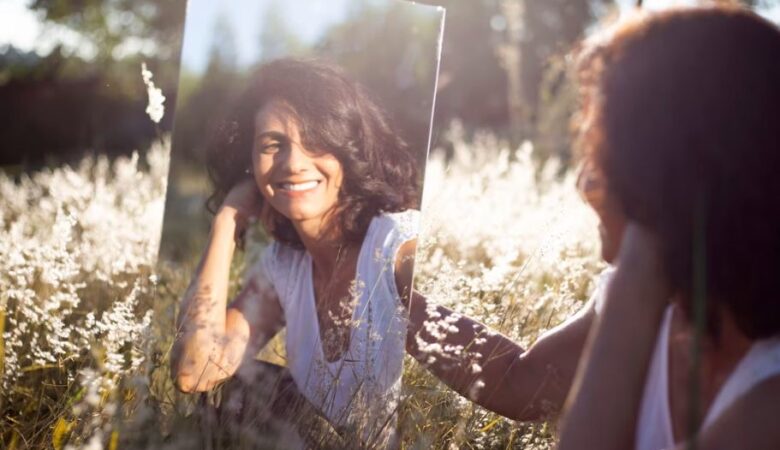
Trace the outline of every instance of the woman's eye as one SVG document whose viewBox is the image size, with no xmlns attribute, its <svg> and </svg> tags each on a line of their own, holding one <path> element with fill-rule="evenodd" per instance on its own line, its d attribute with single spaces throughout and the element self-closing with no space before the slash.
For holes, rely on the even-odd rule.
<svg viewBox="0 0 780 450">
<path fill-rule="evenodd" d="M 260 147 L 260 151 L 263 153 L 274 153 L 278 151 L 281 147 L 280 143 L 276 142 L 272 142 L 274 143 L 269 143 L 261 144 Z"/>
</svg>

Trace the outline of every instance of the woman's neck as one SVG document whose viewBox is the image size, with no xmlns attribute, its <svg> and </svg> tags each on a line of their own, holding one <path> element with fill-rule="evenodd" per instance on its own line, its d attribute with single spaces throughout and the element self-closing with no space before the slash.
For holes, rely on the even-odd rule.
<svg viewBox="0 0 780 450">
<path fill-rule="evenodd" d="M 321 220 L 315 221 L 311 220 L 307 221 L 293 222 L 293 225 L 301 240 L 306 251 L 311 255 L 316 272 L 324 276 L 329 277 L 336 271 L 339 261 L 343 259 L 348 246 L 344 241 L 332 227 L 325 226 L 325 222 Z"/>
<path fill-rule="evenodd" d="M 732 314 L 723 305 L 718 305 L 717 315 L 719 323 L 719 331 L 717 337 L 710 335 L 706 332 L 702 341 L 702 352 L 710 357 L 714 369 L 730 371 L 742 358 L 752 346 L 753 341 L 742 332 L 737 325 Z M 685 328 L 691 337 L 695 331 L 693 321 L 680 309 L 681 314 Z"/>
</svg>

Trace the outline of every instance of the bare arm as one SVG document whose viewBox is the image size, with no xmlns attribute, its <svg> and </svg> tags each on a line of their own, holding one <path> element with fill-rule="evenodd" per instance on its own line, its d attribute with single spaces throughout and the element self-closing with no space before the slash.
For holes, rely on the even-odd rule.
<svg viewBox="0 0 780 450">
<path fill-rule="evenodd" d="M 653 235 L 633 224 L 628 224 L 620 248 L 617 270 L 607 289 L 604 310 L 596 322 L 573 387 L 561 429 L 559 449 L 623 449 L 632 447 L 643 387 L 662 314 L 669 295 L 662 273 L 658 248 Z"/>
<path fill-rule="evenodd" d="M 272 289 L 263 279 L 252 278 L 228 309 L 227 302 L 229 271 L 235 248 L 235 237 L 243 221 L 242 215 L 250 208 L 245 203 L 251 203 L 254 194 L 250 185 L 243 184 L 231 191 L 213 222 L 208 244 L 192 282 L 183 299 L 177 323 L 178 330 L 172 354 L 172 375 L 181 391 L 189 392 L 209 390 L 221 381 L 233 375 L 244 360 L 253 357 L 276 333 L 282 325 L 282 311 Z"/>
<path fill-rule="evenodd" d="M 410 321 L 406 345 L 408 353 L 423 364 L 435 375 L 458 393 L 490 410 L 515 420 L 531 421 L 547 418 L 559 412 L 570 388 L 582 350 L 595 315 L 591 304 L 564 323 L 545 334 L 526 351 L 510 339 L 469 318 L 442 306 L 429 304 L 425 297 L 414 291 L 409 308 Z M 396 276 L 399 292 L 409 292 L 413 267 L 399 266 L 397 259 Z M 399 250 L 399 257 L 414 255 L 413 243 Z M 446 346 L 463 351 L 441 352 L 436 351 Z M 438 333 L 445 328 L 439 324 L 446 324 L 450 331 Z"/>
</svg>

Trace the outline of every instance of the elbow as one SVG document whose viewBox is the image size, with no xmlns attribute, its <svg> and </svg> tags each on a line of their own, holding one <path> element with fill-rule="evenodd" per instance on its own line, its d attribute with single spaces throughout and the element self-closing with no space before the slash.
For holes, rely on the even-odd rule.
<svg viewBox="0 0 780 450">
<path fill-rule="evenodd" d="M 170 374 L 171 380 L 178 391 L 184 393 L 190 393 L 201 392 L 197 390 L 198 385 L 197 381 L 184 370 L 181 367 L 181 362 L 178 358 L 174 358 L 171 362 L 170 369 Z"/>
<path fill-rule="evenodd" d="M 178 375 L 173 377 L 175 387 L 181 392 L 186 394 L 190 394 L 202 392 L 206 392 L 212 389 L 215 383 L 209 383 L 204 380 L 200 380 L 194 377 L 186 375 Z"/>
<path fill-rule="evenodd" d="M 209 378 L 209 373 L 204 369 L 206 365 L 200 365 L 195 361 L 181 356 L 174 353 L 174 357 L 171 361 L 170 370 L 171 379 L 176 389 L 183 393 L 189 393 L 206 392 L 212 389 L 217 383 Z"/>
<path fill-rule="evenodd" d="M 188 394 L 211 391 L 221 380 L 212 379 L 205 370 L 196 370 L 196 364 L 189 364 L 184 366 L 180 365 L 172 365 L 171 370 L 171 377 L 176 389 L 183 393 Z"/>
<path fill-rule="evenodd" d="M 215 344 L 213 336 L 203 336 L 197 334 L 187 341 L 179 341 L 174 346 L 171 363 L 171 377 L 177 389 L 185 393 L 205 392 L 211 390 L 234 374 L 241 363 L 241 353 L 235 347 L 228 344 Z"/>
<path fill-rule="evenodd" d="M 533 358 L 529 358 L 528 353 L 524 353 L 512 367 L 507 371 L 508 375 L 505 380 L 508 385 L 503 398 L 507 400 L 502 405 L 502 412 L 506 417 L 518 422 L 536 422 L 553 419 L 559 415 L 562 403 L 565 399 L 565 392 L 560 388 L 558 380 L 554 372 L 548 364 L 540 363 Z"/>
<path fill-rule="evenodd" d="M 190 377 L 179 375 L 172 371 L 171 376 L 174 385 L 179 392 L 187 394 L 198 392 L 196 389 L 197 386 L 193 383 Z"/>
</svg>

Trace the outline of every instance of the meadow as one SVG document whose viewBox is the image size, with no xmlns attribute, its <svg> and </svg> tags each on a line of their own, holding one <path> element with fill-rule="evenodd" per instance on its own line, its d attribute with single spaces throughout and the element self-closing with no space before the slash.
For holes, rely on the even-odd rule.
<svg viewBox="0 0 780 450">
<path fill-rule="evenodd" d="M 170 147 L 164 140 L 142 157 L 85 159 L 79 166 L 44 170 L 14 179 L 0 173 L 0 306 L 2 334 L 0 341 L 0 446 L 7 449 L 183 449 L 208 447 L 214 437 L 197 422 L 197 396 L 179 393 L 171 383 L 168 364 L 179 298 L 188 283 L 189 269 L 156 263 L 161 232 Z M 427 166 L 415 285 L 431 299 L 477 319 L 526 346 L 580 308 L 587 299 L 603 263 L 599 261 L 596 218 L 575 192 L 575 173 L 555 160 L 537 161 L 530 141 L 514 149 L 486 132 L 468 138 L 456 123 L 447 131 L 453 152 L 434 151 Z M 399 425 L 403 437 L 402 448 L 551 448 L 554 444 L 554 423 L 521 424 L 493 415 L 449 390 L 408 357 L 404 369 L 404 398 Z M 431 345 L 432 354 L 462 350 Z M 277 342 L 270 356 L 284 361 Z"/>
</svg>

